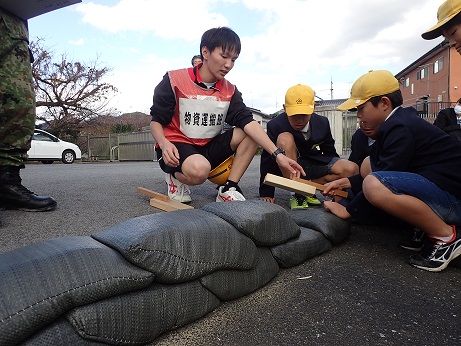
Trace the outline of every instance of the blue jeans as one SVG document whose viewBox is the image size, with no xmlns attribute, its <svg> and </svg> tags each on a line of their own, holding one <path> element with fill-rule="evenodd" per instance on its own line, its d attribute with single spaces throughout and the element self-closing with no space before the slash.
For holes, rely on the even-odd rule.
<svg viewBox="0 0 461 346">
<path fill-rule="evenodd" d="M 440 188 L 435 184 L 421 175 L 407 172 L 391 171 L 380 171 L 371 173 L 376 178 L 387 188 L 393 193 L 398 194 L 410 195 L 424 202 L 447 224 L 461 226 L 461 200 L 457 199 L 454 195 Z"/>
</svg>

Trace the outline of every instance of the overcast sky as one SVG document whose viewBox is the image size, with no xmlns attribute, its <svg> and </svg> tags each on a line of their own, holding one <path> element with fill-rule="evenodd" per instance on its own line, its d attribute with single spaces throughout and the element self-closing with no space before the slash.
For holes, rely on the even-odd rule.
<svg viewBox="0 0 461 346">
<path fill-rule="evenodd" d="M 199 53 L 201 35 L 209 28 L 228 25 L 241 37 L 242 51 L 227 79 L 239 88 L 247 105 L 271 114 L 283 107 L 285 91 L 293 85 L 300 83 L 310 85 L 321 99 L 332 99 L 331 80 L 333 84 L 333 98 L 346 98 L 349 94 L 352 83 L 361 75 L 372 69 L 386 69 L 396 74 L 443 40 L 424 41 L 420 34 L 436 23 L 436 11 L 442 0 L 214 0 L 187 1 L 183 0 L 104 0 L 88 1 L 48 13 L 29 20 L 30 39 L 44 38 L 44 44 L 58 56 L 63 53 L 77 61 L 90 61 L 98 57 L 101 65 L 113 69 L 107 81 L 119 89 L 119 93 L 112 103 L 121 113 L 138 111 L 149 113 L 154 89 L 166 71 L 190 66 L 192 56 Z"/>
</svg>

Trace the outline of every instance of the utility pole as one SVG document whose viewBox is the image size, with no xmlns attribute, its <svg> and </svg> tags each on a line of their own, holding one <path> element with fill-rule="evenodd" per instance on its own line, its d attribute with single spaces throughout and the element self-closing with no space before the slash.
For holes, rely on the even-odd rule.
<svg viewBox="0 0 461 346">
<path fill-rule="evenodd" d="M 331 100 L 333 100 L 333 86 L 332 75 L 331 78 L 331 84 L 330 88 Z"/>
</svg>

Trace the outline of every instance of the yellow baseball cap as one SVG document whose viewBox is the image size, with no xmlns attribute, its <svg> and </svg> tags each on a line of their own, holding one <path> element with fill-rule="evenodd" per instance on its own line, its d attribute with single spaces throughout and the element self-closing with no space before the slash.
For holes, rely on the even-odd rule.
<svg viewBox="0 0 461 346">
<path fill-rule="evenodd" d="M 315 96 L 313 89 L 306 85 L 298 84 L 287 90 L 285 97 L 285 111 L 289 117 L 298 114 L 311 114 L 314 112 L 315 104 L 314 96 Z"/>
<path fill-rule="evenodd" d="M 437 16 L 437 20 L 438 20 L 437 24 L 432 27 L 425 32 L 421 35 L 423 39 L 429 40 L 434 39 L 442 35 L 443 26 L 451 20 L 456 15 L 461 12 L 461 0 L 446 0 L 438 9 Z"/>
<path fill-rule="evenodd" d="M 355 108 L 363 104 L 373 97 L 389 94 L 399 89 L 399 83 L 392 73 L 386 70 L 372 70 L 358 78 L 353 85 L 351 91 L 351 97 L 345 102 L 338 106 L 338 110 L 347 110 Z"/>
</svg>

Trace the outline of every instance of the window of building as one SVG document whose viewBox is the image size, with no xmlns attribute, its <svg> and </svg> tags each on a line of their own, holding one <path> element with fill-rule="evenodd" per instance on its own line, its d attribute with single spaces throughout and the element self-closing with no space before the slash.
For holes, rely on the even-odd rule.
<svg viewBox="0 0 461 346">
<path fill-rule="evenodd" d="M 408 88 L 410 85 L 410 80 L 408 76 L 404 81 L 404 88 Z"/>
<path fill-rule="evenodd" d="M 417 72 L 417 80 L 419 80 L 424 79 L 427 75 L 428 77 L 429 72 L 429 68 L 430 67 L 426 66 L 424 67 Z"/>
<path fill-rule="evenodd" d="M 443 70 L 443 57 L 441 57 L 435 61 L 433 67 L 434 71 L 434 75 L 435 74 Z"/>
</svg>

